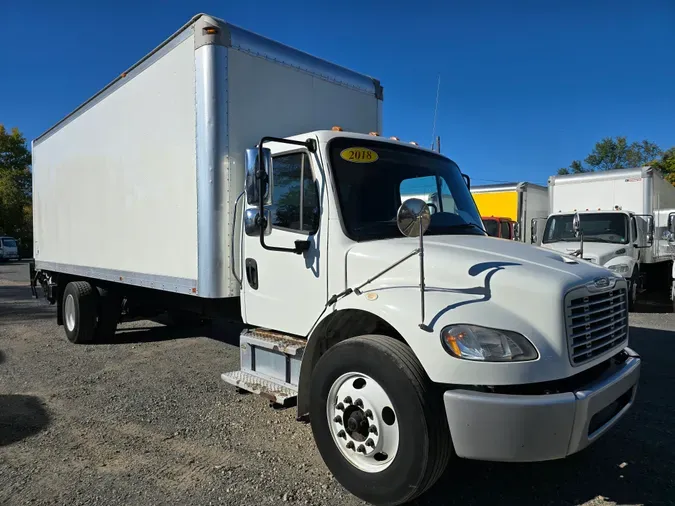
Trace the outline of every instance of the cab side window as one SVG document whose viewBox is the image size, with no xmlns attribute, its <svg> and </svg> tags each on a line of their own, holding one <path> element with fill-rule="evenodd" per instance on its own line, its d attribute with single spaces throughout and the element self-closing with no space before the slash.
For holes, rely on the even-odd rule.
<svg viewBox="0 0 675 506">
<path fill-rule="evenodd" d="M 318 186 L 313 177 L 310 161 L 307 153 L 294 153 L 286 155 L 278 156 L 273 158 L 273 197 L 271 209 L 273 227 L 312 234 L 318 230 L 320 213 L 319 206 Z"/>
</svg>

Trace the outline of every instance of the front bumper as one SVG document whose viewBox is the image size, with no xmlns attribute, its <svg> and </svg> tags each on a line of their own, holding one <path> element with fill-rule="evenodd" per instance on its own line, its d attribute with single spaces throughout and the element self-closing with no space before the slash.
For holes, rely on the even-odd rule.
<svg viewBox="0 0 675 506">
<path fill-rule="evenodd" d="M 624 348 L 628 358 L 619 367 L 609 371 L 591 383 L 575 391 L 545 395 L 518 395 L 487 393 L 460 389 L 445 391 L 444 396 L 445 408 L 454 447 L 458 456 L 471 459 L 498 461 L 527 462 L 559 459 L 580 451 L 606 433 L 631 407 L 635 398 L 641 365 L 641 358 L 631 348 Z"/>
</svg>

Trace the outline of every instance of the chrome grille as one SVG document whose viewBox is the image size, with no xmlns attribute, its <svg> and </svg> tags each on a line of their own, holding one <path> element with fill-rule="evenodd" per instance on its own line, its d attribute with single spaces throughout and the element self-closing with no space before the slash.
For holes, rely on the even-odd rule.
<svg viewBox="0 0 675 506">
<path fill-rule="evenodd" d="M 571 292 L 566 298 L 566 313 L 567 333 L 570 358 L 572 365 L 580 365 L 616 347 L 625 341 L 628 336 L 628 329 L 627 292 L 625 288 L 617 288 L 601 293 L 591 294 L 585 288 Z"/>
</svg>

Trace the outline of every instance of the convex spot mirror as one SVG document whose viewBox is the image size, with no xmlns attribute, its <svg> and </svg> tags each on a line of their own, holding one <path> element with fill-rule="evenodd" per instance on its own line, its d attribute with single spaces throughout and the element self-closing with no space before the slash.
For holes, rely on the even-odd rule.
<svg viewBox="0 0 675 506">
<path fill-rule="evenodd" d="M 578 213 L 575 213 L 572 224 L 574 233 L 575 233 L 575 236 L 578 236 L 580 231 L 581 231 L 580 217 Z"/>
<path fill-rule="evenodd" d="M 263 205 L 270 205 L 272 200 L 272 158 L 271 151 L 266 148 L 262 148 L 263 156 L 262 168 L 259 162 L 259 148 L 251 148 L 246 150 L 245 161 L 246 185 L 247 203 L 250 205 L 257 205 L 260 203 L 259 186 L 259 177 L 263 177 Z"/>
<path fill-rule="evenodd" d="M 418 237 L 426 232 L 430 224 L 431 218 L 431 214 L 428 206 L 422 199 L 412 198 L 403 202 L 399 208 L 397 214 L 397 224 L 400 231 L 405 237 Z"/>
</svg>

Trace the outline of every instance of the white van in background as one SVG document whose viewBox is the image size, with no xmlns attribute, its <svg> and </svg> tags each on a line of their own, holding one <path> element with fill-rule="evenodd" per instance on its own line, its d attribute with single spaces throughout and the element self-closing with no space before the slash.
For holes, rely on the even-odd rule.
<svg viewBox="0 0 675 506">
<path fill-rule="evenodd" d="M 0 262 L 10 260 L 19 260 L 20 258 L 18 250 L 18 244 L 16 239 L 12 237 L 6 236 L 0 236 Z"/>
</svg>

